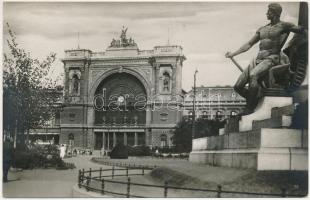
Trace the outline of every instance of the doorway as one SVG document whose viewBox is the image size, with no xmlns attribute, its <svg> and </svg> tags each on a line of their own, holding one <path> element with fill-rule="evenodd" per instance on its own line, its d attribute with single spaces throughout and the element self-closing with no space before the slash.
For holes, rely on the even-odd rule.
<svg viewBox="0 0 310 200">
<path fill-rule="evenodd" d="M 100 150 L 102 148 L 103 144 L 103 133 L 101 132 L 96 132 L 95 135 L 95 145 L 94 149 L 96 150 Z"/>
</svg>

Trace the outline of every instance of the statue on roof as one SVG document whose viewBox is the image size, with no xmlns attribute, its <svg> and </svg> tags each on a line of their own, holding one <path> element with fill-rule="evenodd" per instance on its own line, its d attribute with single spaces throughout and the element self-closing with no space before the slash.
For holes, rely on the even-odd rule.
<svg viewBox="0 0 310 200">
<path fill-rule="evenodd" d="M 123 44 L 127 44 L 128 42 L 126 35 L 126 33 L 128 28 L 125 29 L 123 25 L 123 29 L 120 37 L 121 39 L 121 43 Z"/>
<path fill-rule="evenodd" d="M 120 39 L 118 40 L 113 39 L 109 47 L 117 48 L 124 47 L 136 47 L 137 45 L 131 37 L 128 40 L 126 34 L 128 29 L 123 26 L 122 33 L 121 31 Z"/>
</svg>

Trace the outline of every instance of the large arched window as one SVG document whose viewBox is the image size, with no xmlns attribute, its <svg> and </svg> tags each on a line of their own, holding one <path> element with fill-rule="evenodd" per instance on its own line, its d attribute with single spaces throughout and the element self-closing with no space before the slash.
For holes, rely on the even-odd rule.
<svg viewBox="0 0 310 200">
<path fill-rule="evenodd" d="M 95 101 L 96 105 L 95 114 L 95 124 L 116 125 L 141 125 L 145 124 L 146 120 L 146 109 L 147 95 L 144 86 L 139 79 L 132 75 L 127 73 L 116 73 L 109 76 L 101 82 L 96 90 L 95 95 Z"/>
</svg>

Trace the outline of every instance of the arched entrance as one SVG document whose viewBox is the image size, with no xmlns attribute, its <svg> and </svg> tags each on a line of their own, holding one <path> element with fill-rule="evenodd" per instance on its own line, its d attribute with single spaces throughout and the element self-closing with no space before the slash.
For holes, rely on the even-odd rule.
<svg viewBox="0 0 310 200">
<path fill-rule="evenodd" d="M 132 131 L 132 128 L 143 126 L 146 124 L 146 109 L 147 95 L 146 90 L 140 80 L 133 75 L 124 72 L 122 73 L 114 73 L 103 80 L 98 86 L 95 92 L 94 104 L 95 106 L 95 125 L 102 127 L 104 131 L 95 133 L 95 148 L 99 149 L 103 147 L 110 150 L 118 143 L 123 143 L 130 146 L 137 145 L 145 138 L 144 130 Z"/>
<path fill-rule="evenodd" d="M 147 94 L 145 89 L 141 82 L 137 78 L 130 74 L 124 73 L 116 73 L 111 75 L 102 81 L 97 88 L 95 94 L 95 124 L 102 125 L 144 125 L 146 121 L 146 114 L 145 110 Z"/>
</svg>

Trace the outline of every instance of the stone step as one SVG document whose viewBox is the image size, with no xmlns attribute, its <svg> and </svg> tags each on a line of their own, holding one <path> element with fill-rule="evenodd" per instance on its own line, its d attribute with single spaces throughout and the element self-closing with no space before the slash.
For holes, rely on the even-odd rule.
<svg viewBox="0 0 310 200">
<path fill-rule="evenodd" d="M 253 130 L 264 128 L 283 128 L 283 127 L 287 128 L 291 126 L 292 122 L 292 117 L 290 116 L 279 116 L 268 119 L 262 120 L 253 120 L 253 124 L 252 126 Z"/>
<path fill-rule="evenodd" d="M 293 115 L 295 110 L 295 106 L 293 104 L 291 105 L 280 107 L 275 107 L 271 109 L 271 118 L 276 118 L 284 115 L 288 116 L 289 115 Z"/>
</svg>

